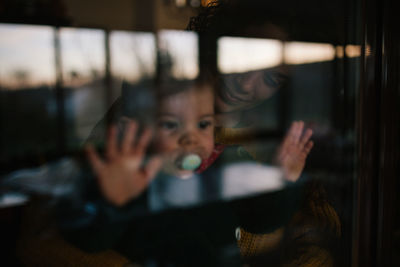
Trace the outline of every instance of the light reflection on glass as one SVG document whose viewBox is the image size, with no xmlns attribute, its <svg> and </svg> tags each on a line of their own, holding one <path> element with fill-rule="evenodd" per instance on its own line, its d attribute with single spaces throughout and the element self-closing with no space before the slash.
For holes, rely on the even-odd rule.
<svg viewBox="0 0 400 267">
<path fill-rule="evenodd" d="M 175 0 L 175 3 L 177 7 L 182 7 L 186 5 L 186 0 Z"/>
<path fill-rule="evenodd" d="M 0 24 L 0 86 L 4 89 L 29 88 L 45 85 L 55 84 L 54 53 L 53 43 L 54 33 L 52 27 L 40 26 L 32 26 L 9 24 Z"/>
<path fill-rule="evenodd" d="M 342 46 L 337 46 L 336 49 L 336 56 L 339 58 L 343 58 L 344 56 L 344 52 L 346 52 L 346 57 L 351 58 L 356 57 L 360 57 L 361 55 L 361 46 L 359 45 L 348 45 L 344 47 Z"/>
<path fill-rule="evenodd" d="M 224 168 L 222 178 L 222 197 L 225 199 L 229 199 L 241 197 L 258 194 L 262 192 L 271 192 L 280 190 L 285 187 L 285 182 L 283 172 L 277 167 L 263 165 L 251 162 L 242 162 L 228 165 Z M 246 176 L 246 180 L 242 178 Z"/>
<path fill-rule="evenodd" d="M 60 30 L 60 37 L 62 61 L 62 70 L 64 82 L 65 85 L 77 85 L 82 84 L 94 79 L 104 76 L 105 66 L 105 37 L 104 32 L 100 30 L 86 29 L 62 28 Z"/>
<path fill-rule="evenodd" d="M 67 143 L 70 148 L 79 147 L 83 141 L 87 138 L 95 124 L 102 118 L 107 108 L 106 89 L 104 81 L 105 69 L 105 33 L 101 30 L 67 28 L 60 28 L 61 59 L 63 78 L 63 84 L 66 89 L 65 100 L 65 111 L 67 123 Z"/>
<path fill-rule="evenodd" d="M 173 77 L 177 79 L 192 79 L 196 78 L 199 72 L 198 61 L 198 37 L 195 33 L 191 32 L 167 30 L 163 30 L 158 33 L 160 60 L 162 62 L 163 72 L 167 71 Z"/>
<path fill-rule="evenodd" d="M 57 106 L 55 100 L 54 88 L 56 76 L 55 69 L 54 29 L 50 27 L 7 24 L 0 24 L 0 113 L 1 117 L 0 124 L 0 148 L 0 160 L 26 157 L 33 155 L 42 155 L 56 148 L 56 126 Z"/>
<path fill-rule="evenodd" d="M 282 63 L 282 44 L 279 40 L 264 39 L 231 37 L 223 37 L 218 40 L 218 64 L 219 70 L 223 73 L 228 73 L 243 72 L 277 66 Z"/>
<path fill-rule="evenodd" d="M 343 58 L 344 54 L 344 50 L 343 46 L 337 46 L 336 49 L 336 57 L 339 58 Z"/>
<path fill-rule="evenodd" d="M 345 49 L 345 50 L 347 57 L 360 57 L 361 55 L 361 46 L 359 45 L 347 45 Z"/>
<path fill-rule="evenodd" d="M 114 77 L 125 80 L 129 82 L 137 82 L 143 79 L 150 78 L 155 75 L 156 57 L 156 45 L 155 36 L 151 33 L 135 33 L 129 32 L 115 31 L 111 33 L 110 39 L 111 59 L 111 70 Z"/>
<path fill-rule="evenodd" d="M 284 60 L 286 64 L 303 64 L 316 62 L 329 61 L 335 59 L 335 46 L 328 44 L 297 42 L 289 42 L 285 43 L 284 50 Z"/>
</svg>

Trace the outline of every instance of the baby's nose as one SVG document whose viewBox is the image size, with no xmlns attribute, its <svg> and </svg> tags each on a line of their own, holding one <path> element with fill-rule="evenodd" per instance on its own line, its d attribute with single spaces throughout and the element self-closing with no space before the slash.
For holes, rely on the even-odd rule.
<svg viewBox="0 0 400 267">
<path fill-rule="evenodd" d="M 195 131 L 185 131 L 181 136 L 179 140 L 179 144 L 183 146 L 189 146 L 198 144 L 198 136 Z"/>
</svg>

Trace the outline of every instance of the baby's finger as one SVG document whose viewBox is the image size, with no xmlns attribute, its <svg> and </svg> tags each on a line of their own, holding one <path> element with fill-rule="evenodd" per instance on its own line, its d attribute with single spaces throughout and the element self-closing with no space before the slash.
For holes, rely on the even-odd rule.
<svg viewBox="0 0 400 267">
<path fill-rule="evenodd" d="M 108 135 L 106 149 L 107 158 L 110 160 L 114 159 L 116 157 L 117 153 L 117 128 L 114 124 L 113 126 L 111 126 L 108 132 Z"/>
<path fill-rule="evenodd" d="M 301 146 L 305 146 L 305 145 L 309 140 L 311 137 L 313 133 L 314 132 L 310 129 L 307 129 L 303 135 L 303 137 L 301 139 L 300 144 Z"/>
<path fill-rule="evenodd" d="M 147 182 L 149 182 L 155 177 L 157 173 L 160 169 L 162 165 L 163 160 L 161 156 L 153 156 L 148 162 L 144 168 L 145 174 L 146 174 L 145 176 L 147 180 Z"/>
<path fill-rule="evenodd" d="M 309 153 L 314 145 L 313 141 L 309 141 L 305 146 L 304 148 L 304 152 L 307 154 L 309 154 Z"/>
<path fill-rule="evenodd" d="M 88 144 L 85 148 L 89 161 L 92 167 L 97 174 L 101 172 L 103 168 L 104 164 L 102 160 L 95 150 L 93 146 L 94 145 Z"/>
<path fill-rule="evenodd" d="M 303 131 L 304 126 L 304 122 L 302 121 L 298 121 L 300 122 L 297 122 L 293 135 L 293 139 L 294 143 L 298 144 L 297 143 L 299 142 L 301 135 Z"/>
<path fill-rule="evenodd" d="M 296 131 L 297 126 L 297 122 L 296 121 L 292 123 L 290 128 L 287 133 L 281 146 L 281 151 L 285 151 L 288 146 L 294 141 L 294 135 Z"/>
<path fill-rule="evenodd" d="M 279 147 L 278 152 L 277 150 L 276 160 L 279 162 L 281 162 L 285 156 L 286 156 L 289 151 L 291 146 L 293 143 L 293 135 L 296 129 L 297 122 L 292 122 L 291 126 L 287 132 L 282 143 Z"/>
<path fill-rule="evenodd" d="M 152 134 L 152 130 L 148 128 L 146 128 L 142 134 L 137 144 L 135 153 L 140 156 L 144 154 L 146 149 L 149 144 L 151 140 Z"/>
<path fill-rule="evenodd" d="M 124 136 L 122 141 L 121 150 L 123 154 L 129 154 L 132 150 L 133 145 L 137 130 L 138 126 L 138 124 L 134 121 L 130 121 L 132 122 L 128 122 L 127 127 L 125 131 Z"/>
</svg>

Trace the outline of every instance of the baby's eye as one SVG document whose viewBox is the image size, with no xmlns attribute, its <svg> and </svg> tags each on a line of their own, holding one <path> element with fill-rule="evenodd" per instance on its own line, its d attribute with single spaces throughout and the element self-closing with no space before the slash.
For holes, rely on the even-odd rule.
<svg viewBox="0 0 400 267">
<path fill-rule="evenodd" d="M 211 126 L 212 124 L 212 122 L 207 120 L 203 120 L 205 121 L 201 121 L 198 123 L 198 127 L 201 129 L 205 129 Z"/>
<path fill-rule="evenodd" d="M 174 121 L 163 121 L 159 122 L 159 127 L 167 130 L 174 130 L 178 127 L 178 123 Z"/>
</svg>

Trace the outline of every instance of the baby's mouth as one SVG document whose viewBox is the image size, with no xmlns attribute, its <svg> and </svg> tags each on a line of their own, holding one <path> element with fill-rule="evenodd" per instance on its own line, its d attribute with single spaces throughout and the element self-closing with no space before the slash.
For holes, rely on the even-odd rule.
<svg viewBox="0 0 400 267">
<path fill-rule="evenodd" d="M 181 155 L 175 160 L 175 164 L 178 168 L 179 169 L 189 171 L 193 171 L 195 170 L 201 165 L 202 161 L 201 156 L 195 153 L 185 153 Z"/>
</svg>

